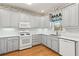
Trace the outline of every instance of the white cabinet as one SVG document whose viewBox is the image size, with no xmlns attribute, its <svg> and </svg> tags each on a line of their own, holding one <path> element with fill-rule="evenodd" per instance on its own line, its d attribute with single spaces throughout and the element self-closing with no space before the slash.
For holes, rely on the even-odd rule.
<svg viewBox="0 0 79 59">
<path fill-rule="evenodd" d="M 62 15 L 63 19 L 63 22 L 62 22 L 64 26 L 78 26 L 78 4 L 74 4 L 72 5 L 71 5 L 63 9 L 62 8 L 62 12 L 63 16 Z"/>
<path fill-rule="evenodd" d="M 19 44 L 18 39 L 20 38 L 16 37 L 8 37 L 7 43 L 8 41 L 7 46 L 8 44 L 7 48 L 8 52 L 18 50 L 19 49 L 19 45 L 18 42 Z"/>
<path fill-rule="evenodd" d="M 75 43 L 76 42 L 65 39 L 59 39 L 59 44 L 60 42 L 59 47 L 59 53 L 64 56 L 75 56 Z"/>
<path fill-rule="evenodd" d="M 42 45 L 43 43 L 46 47 L 47 45 L 47 35 L 42 35 Z"/>
<path fill-rule="evenodd" d="M 70 18 L 71 22 L 70 20 L 70 26 L 78 26 L 78 12 L 79 14 L 78 9 L 78 4 L 73 4 L 75 5 L 71 5 L 70 8 Z"/>
<path fill-rule="evenodd" d="M 9 10 L 5 9 L 0 9 L 0 26 L 3 27 L 9 27 L 10 23 L 9 19 L 10 20 L 9 16 L 10 18 L 10 15 Z"/>
<path fill-rule="evenodd" d="M 15 11 L 11 11 L 9 12 L 10 14 L 10 25 L 8 26 L 12 27 L 17 28 L 20 20 L 20 16 L 21 17 L 19 12 Z"/>
<path fill-rule="evenodd" d="M 57 52 L 59 52 L 59 41 L 57 36 L 53 35 L 42 35 L 42 44 L 43 44 L 49 48 Z"/>
<path fill-rule="evenodd" d="M 42 28 L 50 28 L 50 24 L 49 17 L 48 16 L 45 16 L 41 17 L 40 21 L 42 22 L 40 23 Z"/>
<path fill-rule="evenodd" d="M 70 18 L 69 14 L 70 16 L 69 12 L 70 14 L 70 9 L 71 8 L 67 7 L 63 9 L 62 12 L 63 13 L 62 20 L 63 18 L 62 22 L 64 26 L 69 26 L 70 22 L 69 24 L 70 20 L 69 18 Z"/>
<path fill-rule="evenodd" d="M 10 37 L 10 40 L 8 37 L 7 44 L 7 48 L 8 52 L 14 51 L 13 50 L 13 41 Z"/>
<path fill-rule="evenodd" d="M 20 49 L 19 48 L 19 38 L 17 37 L 18 38 L 14 38 L 13 41 L 13 51 Z"/>
<path fill-rule="evenodd" d="M 47 40 L 47 47 L 51 48 L 52 46 L 52 40 L 48 35 Z"/>
<path fill-rule="evenodd" d="M 79 41 L 77 42 L 76 43 L 76 56 L 79 56 Z"/>
<path fill-rule="evenodd" d="M 51 40 L 52 38 L 52 44 L 51 47 L 52 45 L 51 49 L 57 52 L 59 52 L 59 41 L 57 36 L 52 36 Z"/>
<path fill-rule="evenodd" d="M 0 38 L 0 54 L 6 53 L 7 51 L 7 39 L 5 38 Z"/>
<path fill-rule="evenodd" d="M 19 43 L 18 41 L 19 37 L 6 37 L 4 38 L 0 38 L 0 54 L 2 54 L 13 51 L 20 49 L 19 48 L 18 42 Z"/>
<path fill-rule="evenodd" d="M 42 37 L 41 39 L 42 35 L 40 34 L 34 34 L 36 35 L 32 35 L 32 45 L 40 44 L 41 42 Z"/>
</svg>

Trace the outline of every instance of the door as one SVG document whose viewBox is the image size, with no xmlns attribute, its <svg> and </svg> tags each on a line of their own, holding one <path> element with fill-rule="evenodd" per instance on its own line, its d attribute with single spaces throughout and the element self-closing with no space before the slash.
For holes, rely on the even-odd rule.
<svg viewBox="0 0 79 59">
<path fill-rule="evenodd" d="M 7 39 L 5 38 L 0 38 L 0 54 L 6 53 L 7 51 Z"/>
<path fill-rule="evenodd" d="M 75 42 L 73 41 L 68 40 L 64 39 L 59 39 L 60 46 L 59 47 L 59 53 L 64 56 L 75 56 Z"/>
</svg>

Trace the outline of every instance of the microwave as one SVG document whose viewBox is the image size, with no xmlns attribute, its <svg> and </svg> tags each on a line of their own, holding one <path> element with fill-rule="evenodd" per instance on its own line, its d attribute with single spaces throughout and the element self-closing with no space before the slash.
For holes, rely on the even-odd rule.
<svg viewBox="0 0 79 59">
<path fill-rule="evenodd" d="M 31 28 L 30 23 L 31 22 L 20 22 L 19 24 L 19 28 Z"/>
</svg>

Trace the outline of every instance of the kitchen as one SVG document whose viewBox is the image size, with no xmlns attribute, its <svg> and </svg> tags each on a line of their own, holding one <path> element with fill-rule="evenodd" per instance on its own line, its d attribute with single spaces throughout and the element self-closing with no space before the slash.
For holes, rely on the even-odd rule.
<svg viewBox="0 0 79 59">
<path fill-rule="evenodd" d="M 29 56 L 27 55 L 32 56 L 41 56 L 39 55 L 44 56 L 79 56 L 79 34 L 78 36 L 79 32 L 79 16 L 78 18 L 79 12 L 79 4 L 77 3 L 34 3 L 30 4 L 20 3 L 0 3 L 0 55 L 3 56 Z M 45 51 L 43 55 L 42 52 L 44 51 Z M 44 50 L 45 48 L 47 50 Z M 29 51 L 31 50 L 32 52 Z M 24 52 L 27 51 L 26 53 Z M 44 49 L 42 49 L 43 47 Z M 32 53 L 33 51 L 33 55 Z M 36 53 L 37 51 L 37 55 Z M 47 55 L 46 53 L 47 51 Z"/>
</svg>

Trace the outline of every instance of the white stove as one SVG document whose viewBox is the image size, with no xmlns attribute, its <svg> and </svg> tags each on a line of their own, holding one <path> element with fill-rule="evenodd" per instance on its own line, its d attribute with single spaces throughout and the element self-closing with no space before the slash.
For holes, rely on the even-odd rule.
<svg viewBox="0 0 79 59">
<path fill-rule="evenodd" d="M 26 49 L 27 48 L 31 48 L 32 46 L 32 36 L 29 31 L 20 31 L 20 43 L 19 50 Z"/>
</svg>

